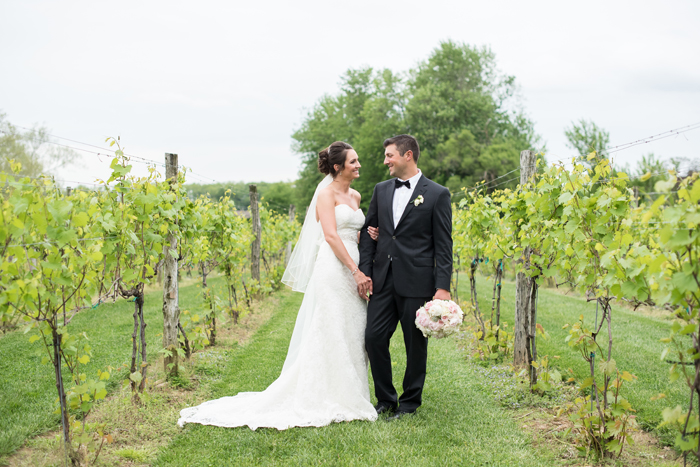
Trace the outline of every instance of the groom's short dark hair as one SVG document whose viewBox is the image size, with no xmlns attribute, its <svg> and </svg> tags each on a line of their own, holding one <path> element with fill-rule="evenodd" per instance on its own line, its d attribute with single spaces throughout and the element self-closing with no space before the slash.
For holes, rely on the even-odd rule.
<svg viewBox="0 0 700 467">
<path fill-rule="evenodd" d="M 419 145 L 417 141 L 414 137 L 410 135 L 402 134 L 386 139 L 383 144 L 384 148 L 385 148 L 392 144 L 396 145 L 398 152 L 402 156 L 409 150 L 411 150 L 413 154 L 413 159 L 416 163 L 418 161 L 420 153 Z"/>
</svg>

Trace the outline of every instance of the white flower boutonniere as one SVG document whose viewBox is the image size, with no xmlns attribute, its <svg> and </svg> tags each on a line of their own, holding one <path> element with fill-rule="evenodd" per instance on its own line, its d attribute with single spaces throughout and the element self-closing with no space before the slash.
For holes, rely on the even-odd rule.
<svg viewBox="0 0 700 467">
<path fill-rule="evenodd" d="M 419 195 L 413 202 L 414 206 L 418 206 L 418 205 L 423 203 L 424 201 L 424 199 L 422 195 Z"/>
</svg>

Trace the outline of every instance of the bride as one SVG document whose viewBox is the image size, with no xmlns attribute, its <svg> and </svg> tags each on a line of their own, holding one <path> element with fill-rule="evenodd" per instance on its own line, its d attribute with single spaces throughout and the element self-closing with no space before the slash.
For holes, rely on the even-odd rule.
<svg viewBox="0 0 700 467">
<path fill-rule="evenodd" d="M 261 426 L 283 430 L 291 427 L 324 426 L 334 422 L 357 420 L 376 420 L 377 413 L 370 401 L 368 382 L 368 367 L 364 344 L 367 298 L 371 290 L 371 279 L 359 271 L 358 232 L 364 224 L 364 216 L 360 208 L 360 194 L 349 186 L 359 175 L 360 165 L 357 154 L 348 143 L 337 141 L 319 153 L 318 168 L 326 176 L 318 186 L 308 210 L 300 236 L 282 280 L 294 290 L 305 293 L 296 321 L 287 356 L 280 376 L 264 392 L 247 392 L 206 402 L 198 406 L 182 410 L 178 424 L 193 423 L 226 427 L 247 426 L 254 430 Z"/>
</svg>

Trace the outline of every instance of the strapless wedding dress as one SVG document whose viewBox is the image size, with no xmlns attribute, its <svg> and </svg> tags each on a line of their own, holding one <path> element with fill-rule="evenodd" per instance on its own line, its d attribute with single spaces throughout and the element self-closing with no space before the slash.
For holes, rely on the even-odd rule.
<svg viewBox="0 0 700 467">
<path fill-rule="evenodd" d="M 324 426 L 334 422 L 357 420 L 376 420 L 377 414 L 370 400 L 368 381 L 368 366 L 364 344 L 366 320 L 366 302 L 359 297 L 351 272 L 338 259 L 324 240 L 320 247 L 313 272 L 301 305 L 306 313 L 300 313 L 305 319 L 297 319 L 290 347 L 293 351 L 288 353 L 280 377 L 263 392 L 247 392 L 206 402 L 198 406 L 182 410 L 178 424 L 194 423 L 227 427 L 247 426 L 254 430 L 261 426 L 282 430 L 292 427 Z M 349 205 L 338 205 L 335 209 L 337 231 L 353 260 L 359 265 L 357 234 L 364 224 L 364 216 L 361 210 L 353 210 Z"/>
</svg>

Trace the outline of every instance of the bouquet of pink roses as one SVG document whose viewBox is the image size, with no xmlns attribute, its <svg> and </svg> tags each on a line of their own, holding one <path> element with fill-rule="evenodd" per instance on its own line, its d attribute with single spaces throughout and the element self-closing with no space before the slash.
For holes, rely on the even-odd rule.
<svg viewBox="0 0 700 467">
<path fill-rule="evenodd" d="M 426 303 L 425 305 L 417 310 L 415 323 L 418 329 L 422 332 L 425 337 L 443 338 L 451 335 L 457 332 L 463 320 L 463 313 L 460 307 L 454 302 L 450 300 L 440 300 L 436 299 Z"/>
</svg>

